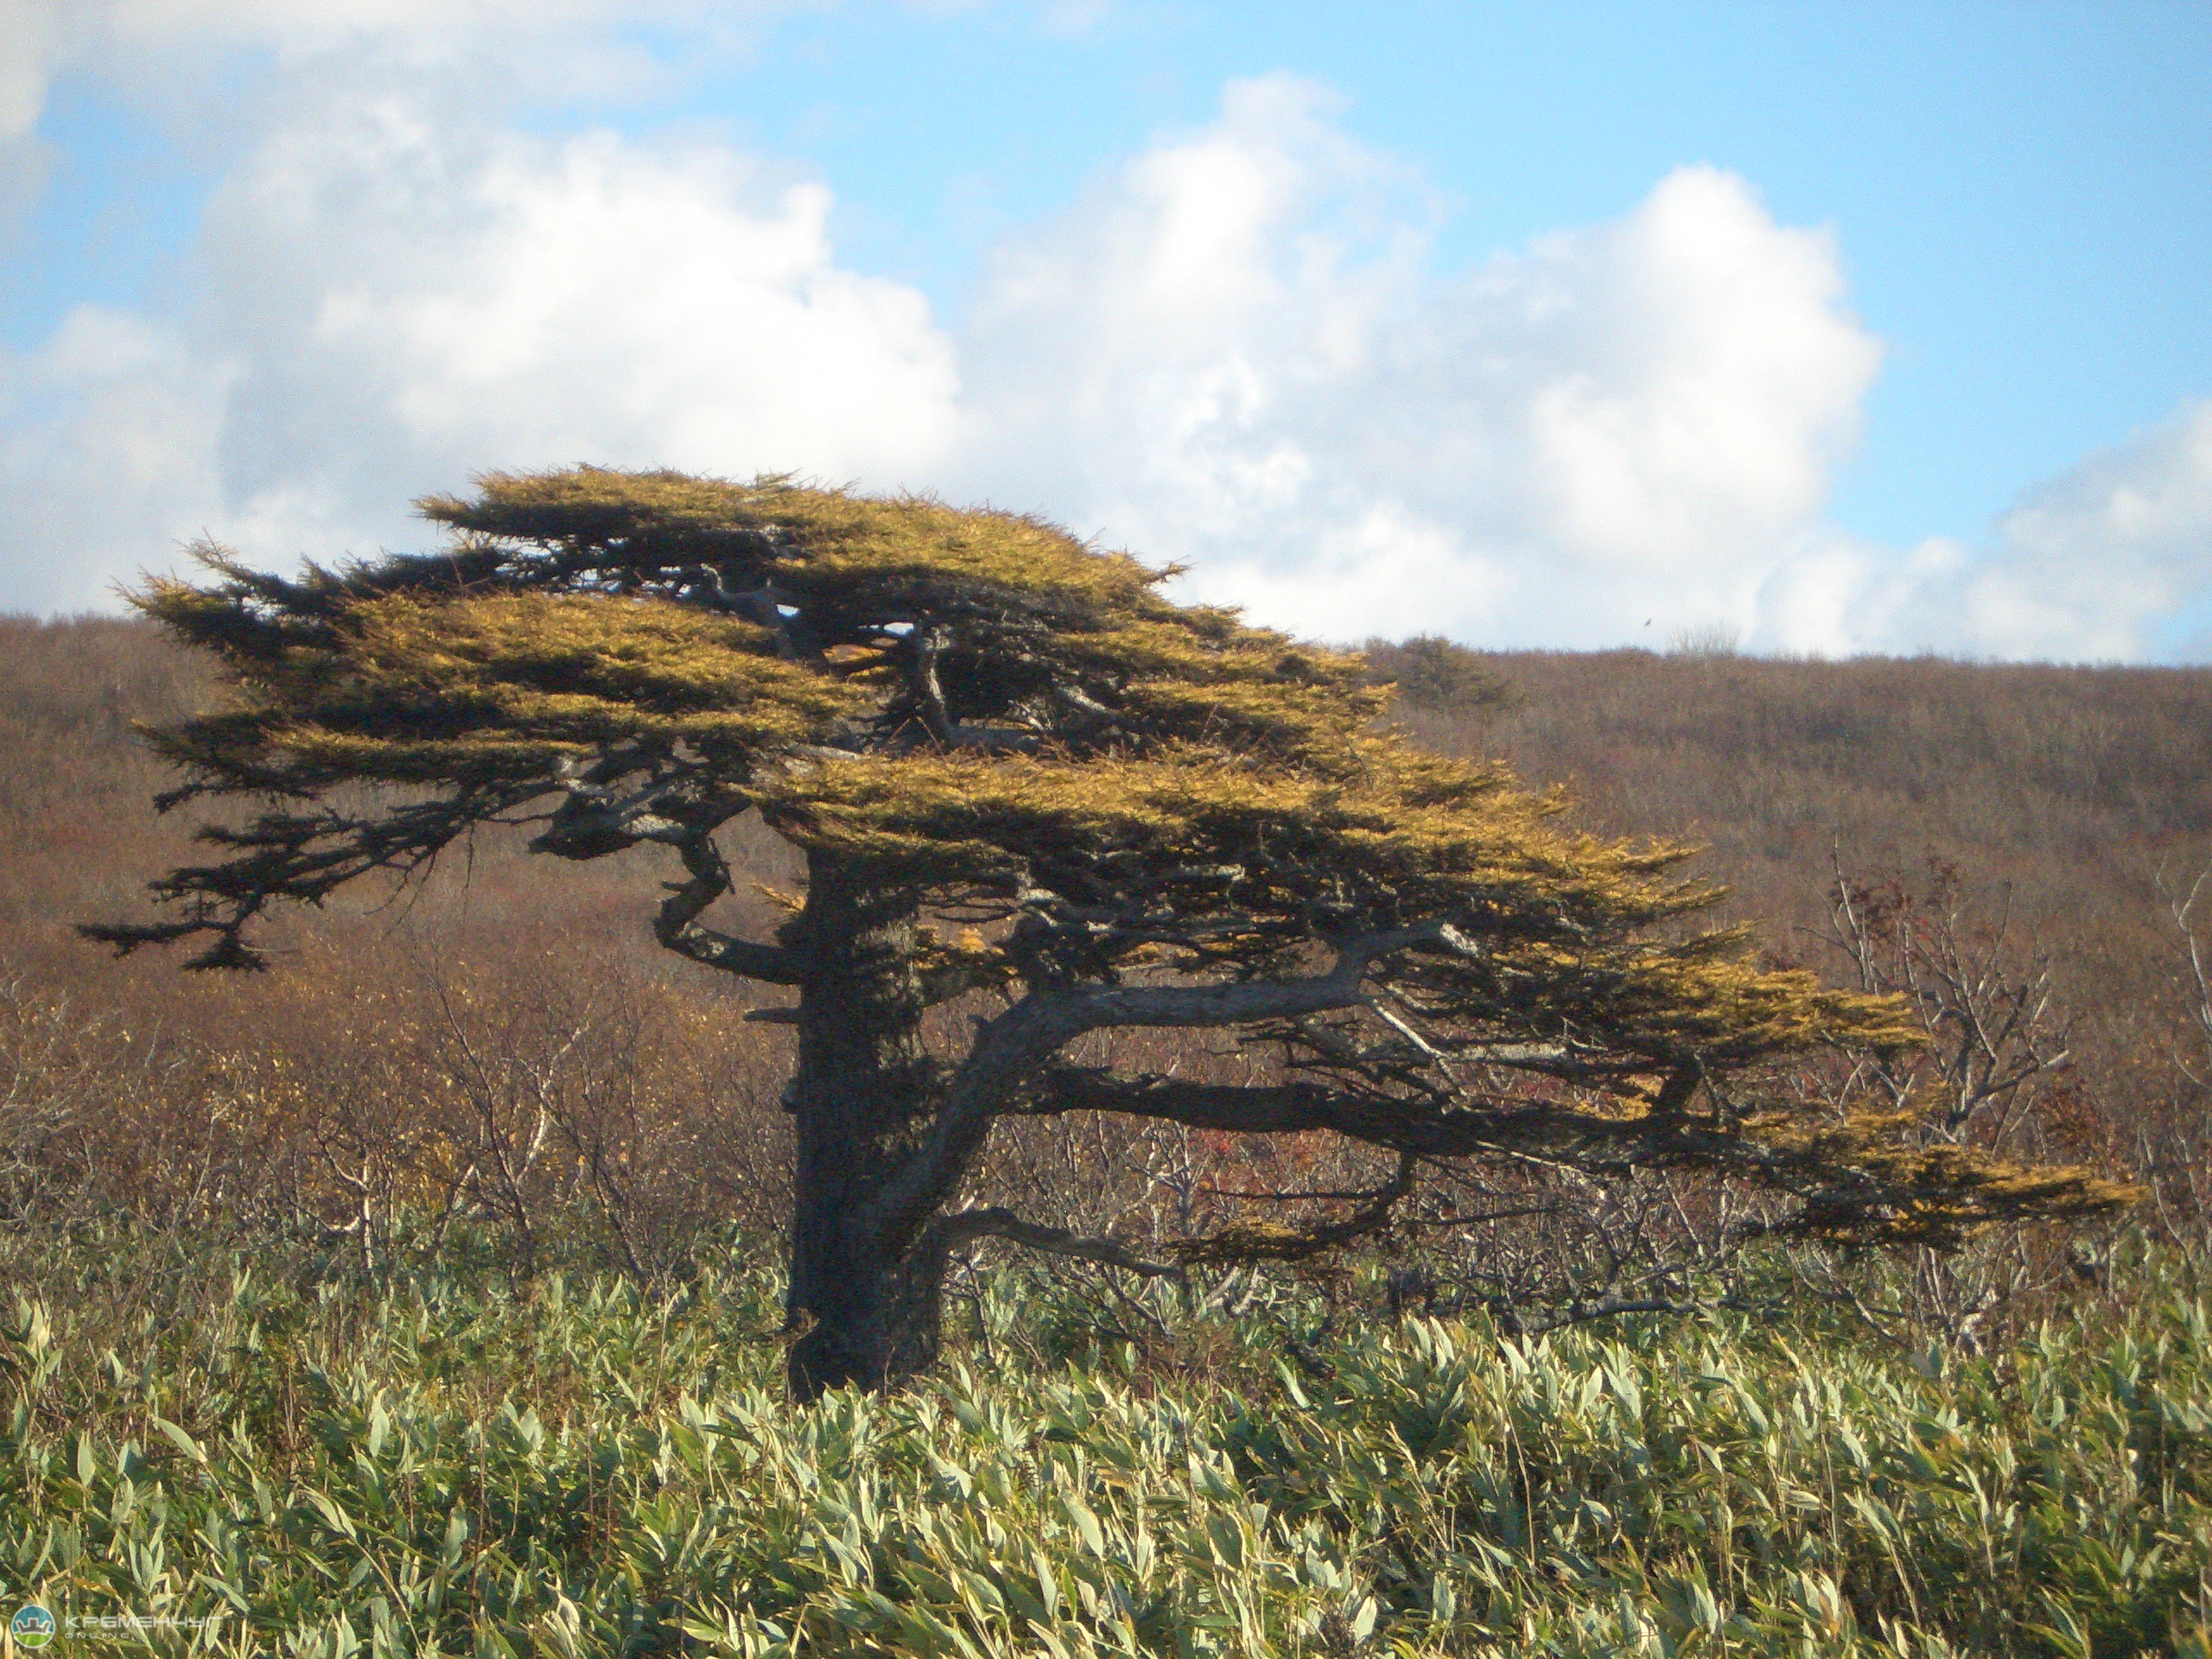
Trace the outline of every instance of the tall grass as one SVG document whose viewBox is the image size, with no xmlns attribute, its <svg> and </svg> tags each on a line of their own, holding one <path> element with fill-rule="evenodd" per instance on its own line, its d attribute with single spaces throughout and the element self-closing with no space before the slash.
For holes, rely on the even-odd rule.
<svg viewBox="0 0 2212 1659">
<path fill-rule="evenodd" d="M 1312 1300 L 1279 1287 L 1226 1322 L 1160 1287 L 1152 1305 L 1196 1370 L 1107 1341 L 1074 1365 L 1048 1344 L 1083 1324 L 1052 1292 L 987 1278 L 976 1309 L 997 1340 L 912 1393 L 791 1408 L 780 1399 L 773 1271 L 728 1253 L 668 1294 L 552 1273 L 521 1292 L 455 1254 L 401 1283 L 370 1281 L 293 1253 L 248 1257 L 137 1236 L 14 1265 L 45 1297 L 21 1300 L 0 1344 L 0 1591 L 81 1621 L 63 1640 L 93 1649 L 243 1654 L 2212 1654 L 2212 1296 L 2177 1259 L 2130 1257 L 2118 1321 L 2049 1325 L 2012 1351 L 1980 1358 L 1873 1347 L 1812 1314 L 1782 1325 L 1719 1319 L 1508 1341 L 1484 1325 L 1411 1319 L 1316 1338 Z"/>
</svg>

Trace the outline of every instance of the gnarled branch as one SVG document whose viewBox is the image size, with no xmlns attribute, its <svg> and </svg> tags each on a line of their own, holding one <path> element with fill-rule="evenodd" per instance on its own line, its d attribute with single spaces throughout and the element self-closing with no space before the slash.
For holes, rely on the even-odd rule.
<svg viewBox="0 0 2212 1659">
<path fill-rule="evenodd" d="M 1076 1037 L 1094 1030 L 1135 1027 L 1214 1027 L 1325 1012 L 1361 1001 L 1364 979 L 1377 957 L 1416 945 L 1452 945 L 1450 925 L 1440 920 L 1344 940 L 1328 972 L 1297 979 L 1184 987 L 1107 985 L 1033 992 L 1003 1014 L 980 1025 L 971 1051 L 947 1088 L 944 1103 L 925 1145 L 876 1198 L 870 1221 L 880 1242 L 902 1249 L 957 1183 L 989 1127 L 1041 1063 Z"/>
<path fill-rule="evenodd" d="M 799 953 L 784 947 L 741 939 L 700 925 L 695 918 L 730 890 L 732 884 L 727 866 L 707 830 L 700 830 L 674 843 L 690 878 L 685 882 L 666 884 L 671 896 L 660 906 L 654 922 L 655 937 L 663 946 L 696 962 L 766 982 L 795 985 L 800 982 L 804 967 Z"/>
<path fill-rule="evenodd" d="M 1188 1262 L 1229 1263 L 1262 1260 L 1302 1261 L 1378 1232 L 1389 1226 L 1396 1204 L 1412 1190 L 1418 1166 L 1416 1155 L 1402 1152 L 1396 1170 L 1384 1185 L 1370 1194 L 1359 1208 L 1344 1218 L 1302 1229 L 1286 1228 L 1271 1224 L 1234 1226 L 1211 1236 L 1192 1241 L 1179 1247 L 1177 1254 Z"/>
</svg>

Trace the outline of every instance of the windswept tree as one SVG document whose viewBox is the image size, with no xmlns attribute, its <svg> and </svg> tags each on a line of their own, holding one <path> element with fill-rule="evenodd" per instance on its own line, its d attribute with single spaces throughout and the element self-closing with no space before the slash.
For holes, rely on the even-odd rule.
<svg viewBox="0 0 2212 1659">
<path fill-rule="evenodd" d="M 254 811 L 200 832 L 216 856 L 154 883 L 167 918 L 86 929 L 119 949 L 191 939 L 198 968 L 255 967 L 254 925 L 279 900 L 315 903 L 362 876 L 416 873 L 480 825 L 525 823 L 537 854 L 589 861 L 650 848 L 672 864 L 654 936 L 700 968 L 795 990 L 797 1195 L 790 1238 L 793 1390 L 895 1380 L 931 1359 L 948 1251 L 984 1236 L 1120 1262 L 1127 1249 L 964 1199 L 1004 1117 L 1110 1112 L 1239 1134 L 1327 1132 L 1380 1150 L 1388 1174 L 1299 1227 L 1240 1223 L 1179 1245 L 1184 1260 L 1295 1255 L 1380 1230 L 1428 1169 L 1486 1159 L 1596 1173 L 1683 1171 L 1755 1194 L 1767 1234 L 1943 1243 L 1993 1220 L 2097 1210 L 2113 1195 L 2080 1171 L 2018 1168 L 1955 1146 L 1916 1147 L 1902 1116 L 1842 1114 L 1769 1086 L 1777 1064 L 1827 1048 L 1891 1049 L 1918 1039 L 1899 1006 L 1753 964 L 1738 935 L 1696 925 L 1715 894 L 1678 876 L 1684 849 L 1593 840 L 1497 771 L 1419 753 L 1395 734 L 1364 663 L 1161 596 L 1162 573 L 1023 517 L 800 487 L 582 469 L 483 480 L 479 495 L 420 504 L 451 536 L 441 551 L 274 577 L 205 547 L 206 584 L 155 581 L 136 603 L 229 669 L 236 704 L 152 734 L 185 779 L 162 804 L 242 797 Z M 715 925 L 734 881 L 716 836 L 749 812 L 804 855 L 804 893 L 771 938 Z M 1228 1031 L 1254 1063 L 1235 1080 L 1149 1073 L 1068 1056 L 1076 1038 L 1147 1027 Z M 924 1016 L 959 999 L 972 1017 L 963 1023 Z"/>
</svg>

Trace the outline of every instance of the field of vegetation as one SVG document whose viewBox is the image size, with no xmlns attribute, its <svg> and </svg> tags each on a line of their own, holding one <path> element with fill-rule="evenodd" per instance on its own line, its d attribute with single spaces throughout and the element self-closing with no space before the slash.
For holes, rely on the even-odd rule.
<svg viewBox="0 0 2212 1659">
<path fill-rule="evenodd" d="M 1229 1317 L 1167 1286 L 1117 1313 L 1001 1269 L 976 1282 L 964 1360 L 891 1398 L 839 1394 L 804 1412 L 781 1402 L 772 1269 L 715 1251 L 680 1286 L 548 1272 L 517 1290 L 451 1251 L 442 1264 L 374 1283 L 292 1254 L 192 1250 L 175 1239 L 117 1233 L 8 1266 L 39 1287 L 0 1338 L 0 1373 L 13 1397 L 0 1471 L 0 1575 L 67 1620 L 144 1615 L 168 1624 L 69 1630 L 67 1647 L 228 1654 L 1259 1655 L 2212 1654 L 2212 1302 L 2198 1274 L 2167 1254 L 2117 1263 L 2120 1311 L 2098 1322 L 2049 1322 L 1995 1355 L 1878 1345 L 1802 1301 L 1794 1315 L 1639 1323 L 1517 1340 L 1478 1320 L 1329 1324 L 1315 1296 L 1270 1286 Z"/>
<path fill-rule="evenodd" d="M 1771 1253 L 1712 1267 L 1687 1313 L 1533 1330 L 1507 1293 L 1557 1268 L 1558 1235 L 1461 1231 L 1429 1215 L 1388 1255 L 1291 1271 L 1147 1280 L 978 1249 L 956 1269 L 948 1363 L 921 1388 L 796 1410 L 784 1402 L 777 1231 L 789 1206 L 788 1027 L 751 1020 L 721 976 L 687 974 L 645 936 L 658 870 L 610 860 L 547 882 L 492 835 L 424 887 L 289 920 L 265 976 L 183 976 L 158 957 L 109 961 L 70 929 L 134 907 L 144 880 L 189 856 L 184 826 L 147 810 L 165 778 L 130 734 L 209 696 L 204 670 L 133 623 L 0 621 L 0 1618 L 31 1596 L 68 1619 L 55 1650 L 310 1654 L 885 1653 L 2212 1655 L 2212 892 L 2188 905 L 2212 853 L 2212 672 L 1742 660 L 1725 654 L 1491 655 L 1421 642 L 1376 651 L 1421 740 L 1567 785 L 1595 830 L 1693 837 L 1770 957 L 1911 997 L 1933 1040 L 1912 1088 L 1953 1102 L 1956 1137 L 2029 1157 L 2086 1160 L 2145 1187 L 2126 1225 L 2071 1237 L 1988 1236 L 1959 1259 Z M 1327 1185 L 1325 1152 L 1183 1130 L 1066 1122 L 1009 1135 L 992 1179 L 1027 1212 L 1085 1233 L 1183 1228 L 1271 1156 Z M 766 836 L 728 849 L 747 877 L 788 887 L 785 856 Z M 1600 1217 L 1576 1250 L 1637 1236 L 1626 1216 Z"/>
</svg>

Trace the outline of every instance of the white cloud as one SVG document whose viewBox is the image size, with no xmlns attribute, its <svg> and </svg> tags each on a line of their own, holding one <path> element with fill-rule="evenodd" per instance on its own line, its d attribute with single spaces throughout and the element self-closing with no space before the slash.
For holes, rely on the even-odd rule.
<svg viewBox="0 0 2212 1659">
<path fill-rule="evenodd" d="M 556 142 L 449 131 L 408 105 L 387 100 L 358 108 L 343 125 L 283 136 L 223 194 L 211 216 L 211 244 L 221 249 L 222 334 L 253 364 L 238 389 L 234 466 L 256 482 L 313 471 L 349 499 L 365 501 L 392 481 L 587 459 L 734 472 L 788 468 L 894 482 L 927 479 L 955 433 L 953 348 L 917 292 L 837 267 L 825 234 L 829 194 L 817 184 L 778 184 L 721 148 L 644 149 L 603 132 Z"/>
<path fill-rule="evenodd" d="M 136 318 L 96 307 L 79 307 L 36 353 L 0 359 L 0 549 L 10 606 L 35 611 L 67 611 L 112 606 L 112 586 L 217 518 L 220 505 L 213 486 L 226 370 L 200 358 L 175 336 Z"/>
<path fill-rule="evenodd" d="M 637 78 L 647 59 L 622 48 L 605 26 L 690 22 L 718 16 L 722 27 L 769 12 L 771 5 L 727 7 L 702 0 L 0 0 L 0 139 L 23 133 L 37 120 L 54 76 L 70 68 L 91 68 L 111 80 L 156 93 L 163 86 L 204 97 L 207 90 L 189 71 L 212 66 L 242 49 L 266 51 L 292 67 L 336 54 L 365 54 L 422 68 L 467 58 L 479 82 L 545 81 L 555 74 L 582 79 L 575 92 L 602 91 Z"/>
<path fill-rule="evenodd" d="M 2082 661 L 2205 660 L 2212 651 L 2201 614 L 2192 634 L 2190 619 L 2212 601 L 2212 400 L 2189 404 L 2171 420 L 2023 493 L 1980 545 L 1933 537 L 1902 557 L 1836 538 L 1786 570 L 1771 597 L 1776 644 L 1832 652 L 1937 650 L 2006 658 Z"/>
<path fill-rule="evenodd" d="M 2166 624 L 2175 612 L 2212 592 L 2212 402 L 2197 402 L 2165 424 L 2113 450 L 2094 454 L 2062 477 L 2026 493 L 1997 524 L 1996 546 L 1962 582 L 1967 636 L 1982 649 L 1999 655 L 2135 659 L 2191 647 L 2201 657 L 2207 640 L 2168 638 Z"/>
<path fill-rule="evenodd" d="M 1782 538 L 1820 512 L 1836 462 L 1856 435 L 1859 404 L 1879 365 L 1879 346 L 1842 308 L 1845 287 L 1829 236 L 1775 226 L 1743 181 L 1705 168 L 1679 169 L 1620 224 L 1548 241 L 1528 257 L 1500 262 L 1477 285 L 1491 305 L 1461 337 L 1462 359 L 1503 353 L 1518 359 L 1535 523 L 1547 539 L 1599 563 L 1681 574 L 1701 558 L 1735 563 L 1770 557 Z"/>
<path fill-rule="evenodd" d="M 1844 285 L 1829 237 L 1776 226 L 1742 181 L 1705 168 L 1678 170 L 1622 221 L 1554 238 L 1452 282 L 1429 274 L 1427 202 L 1386 162 L 1345 140 L 1321 89 L 1285 77 L 1232 86 L 1215 127 L 1159 146 L 1074 212 L 1005 252 L 981 306 L 971 359 L 981 415 L 995 437 L 976 473 L 1152 555 L 1196 562 L 1198 588 L 1300 630 L 1338 636 L 1425 626 L 1476 638 L 1591 644 L 1634 636 L 1646 616 L 1750 622 L 1757 591 L 1819 509 L 1879 361 L 1879 346 L 1842 308 Z"/>
<path fill-rule="evenodd" d="M 1036 505 L 1153 556 L 1192 563 L 1194 592 L 1245 603 L 1258 618 L 1327 638 L 1434 631 L 1497 644 L 1663 644 L 1678 631 L 1719 626 L 1759 647 L 1826 652 L 1929 650 L 2079 659 L 2212 656 L 2212 402 L 2024 493 L 1980 547 L 1938 537 L 1903 553 L 1855 540 L 1823 520 L 1831 480 L 1853 445 L 1882 347 L 1850 313 L 1838 252 L 1828 233 L 1777 225 L 1744 181 L 1707 167 L 1678 168 L 1621 220 L 1553 236 L 1453 281 L 1432 275 L 1424 232 L 1432 209 L 1405 177 L 1344 137 L 1325 89 L 1282 76 L 1232 86 L 1213 127 L 1166 142 L 1124 168 L 1077 208 L 1003 251 L 981 306 L 968 357 L 982 442 L 967 455 L 974 487 Z"/>
<path fill-rule="evenodd" d="M 404 98 L 386 92 L 276 130 L 210 207 L 203 259 L 207 307 L 155 352 L 97 365 L 59 341 L 20 372 L 15 448 L 22 477 L 56 500 L 81 486 L 81 525 L 26 508 L 1 509 L 19 546 L 40 548 L 51 574 L 17 584 L 10 602 L 79 605 L 202 527 L 270 561 L 419 543 L 405 501 L 422 491 L 461 486 L 473 471 L 592 461 L 733 473 L 787 469 L 892 486 L 932 479 L 959 433 L 954 349 L 915 290 L 842 270 L 831 257 L 823 188 L 770 179 L 719 147 L 642 147 L 601 132 L 556 142 L 444 125 Z M 107 497 L 89 484 L 101 461 L 174 420 L 176 486 L 162 533 L 149 534 L 158 493 Z M 169 413 L 181 387 L 195 397 L 188 422 Z"/>
<path fill-rule="evenodd" d="M 61 49 L 61 21 L 57 0 L 0 0 L 0 139 L 14 138 L 30 130 L 43 106 L 47 82 Z"/>
<path fill-rule="evenodd" d="M 82 308 L 37 351 L 0 358 L 0 567 L 10 606 L 79 607 L 203 529 L 271 563 L 421 542 L 404 501 L 486 468 L 596 461 L 739 474 L 772 468 L 1035 508 L 1151 557 L 1192 563 L 1192 590 L 1324 638 L 1437 631 L 1491 643 L 1607 645 L 1717 623 L 1760 645 L 1834 652 L 1921 647 L 2082 658 L 2206 652 L 2171 619 L 2212 588 L 2212 404 L 2025 496 L 1980 548 L 1935 541 L 1904 555 L 1852 540 L 1822 520 L 1830 480 L 1852 444 L 1881 346 L 1849 312 L 1837 251 L 1827 232 L 1777 225 L 1744 180 L 1706 167 L 1677 169 L 1620 219 L 1558 234 L 1461 274 L 1438 276 L 1430 240 L 1441 213 L 1416 175 L 1347 137 L 1326 89 L 1286 76 L 1231 84 L 1217 121 L 1130 159 L 1069 211 L 1002 245 L 962 332 L 939 327 L 918 292 L 841 265 L 829 238 L 829 191 L 711 143 L 530 136 L 501 121 L 502 99 L 457 96 L 499 27 L 531 31 L 533 62 L 622 63 L 592 45 L 613 0 L 105 2 L 75 10 L 1 0 L 44 30 L 46 62 L 63 60 L 96 24 L 110 41 L 257 40 L 281 60 L 209 209 L 186 309 L 157 318 Z M 35 99 L 39 74 L 0 64 L 0 118 Z"/>
</svg>

